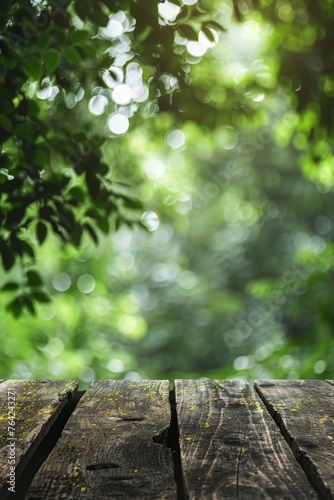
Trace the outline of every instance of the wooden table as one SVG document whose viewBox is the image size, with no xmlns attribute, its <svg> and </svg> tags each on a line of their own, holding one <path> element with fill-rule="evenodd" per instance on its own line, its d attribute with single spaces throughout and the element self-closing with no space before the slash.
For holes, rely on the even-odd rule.
<svg viewBox="0 0 334 500">
<path fill-rule="evenodd" d="M 15 498 L 32 500 L 83 499 L 214 499 L 334 499 L 334 381 L 290 380 L 256 381 L 253 388 L 244 380 L 202 380 L 176 380 L 171 392 L 168 381 L 94 381 L 86 392 L 79 392 L 77 381 L 0 381 L 0 499 Z M 14 482 L 15 494 L 7 490 Z"/>
</svg>

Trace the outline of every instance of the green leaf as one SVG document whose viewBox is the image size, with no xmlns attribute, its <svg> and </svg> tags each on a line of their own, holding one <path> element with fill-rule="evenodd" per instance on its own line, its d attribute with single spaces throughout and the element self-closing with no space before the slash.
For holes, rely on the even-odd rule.
<svg viewBox="0 0 334 500">
<path fill-rule="evenodd" d="M 44 65 L 47 71 L 49 72 L 53 72 L 58 68 L 60 61 L 60 56 L 58 52 L 54 49 L 49 49 L 44 53 L 43 58 Z"/>
<path fill-rule="evenodd" d="M 59 212 L 58 211 L 59 222 L 62 227 L 68 232 L 70 233 L 72 229 L 72 225 L 68 218 L 63 213 Z"/>
<path fill-rule="evenodd" d="M 0 143 L 2 143 L 6 141 L 11 135 L 12 125 L 11 121 L 4 115 L 0 115 Z"/>
<path fill-rule="evenodd" d="M 56 214 L 55 210 L 50 206 L 46 205 L 42 207 L 41 207 L 39 211 L 39 214 L 40 218 L 50 221 L 52 217 L 56 215 Z"/>
<path fill-rule="evenodd" d="M 38 222 L 36 229 L 36 233 L 38 242 L 41 244 L 44 242 L 47 236 L 47 226 L 42 222 Z"/>
<path fill-rule="evenodd" d="M 30 118 L 35 117 L 39 114 L 40 110 L 39 106 L 36 102 L 32 100 L 28 100 L 28 110 L 27 114 Z"/>
<path fill-rule="evenodd" d="M 85 222 L 84 227 L 89 234 L 96 245 L 98 244 L 98 239 L 97 235 L 95 231 L 90 225 L 91 224 L 86 223 Z"/>
<path fill-rule="evenodd" d="M 29 295 L 38 302 L 43 303 L 50 303 L 51 301 L 51 299 L 46 293 L 38 291 L 34 291 Z"/>
<path fill-rule="evenodd" d="M 16 234 L 14 234 L 11 239 L 11 246 L 14 251 L 17 255 L 21 256 L 23 255 L 23 251 L 22 240 L 21 240 L 14 235 Z"/>
<path fill-rule="evenodd" d="M 45 145 L 39 145 L 39 148 L 34 150 L 31 156 L 32 161 L 38 165 L 39 165 L 43 170 L 47 164 L 48 166 L 48 162 L 50 157 L 50 152 L 49 147 L 46 143 Z"/>
<path fill-rule="evenodd" d="M 8 282 L 2 286 L 1 290 L 4 291 L 11 291 L 19 289 L 19 284 L 15 282 Z"/>
<path fill-rule="evenodd" d="M 103 233 L 108 234 L 110 227 L 109 223 L 107 219 L 108 218 L 100 217 L 97 220 L 97 224 L 99 228 Z"/>
<path fill-rule="evenodd" d="M 59 236 L 64 243 L 68 242 L 67 241 L 67 239 L 62 230 L 62 229 L 55 221 L 51 220 L 50 219 L 50 223 L 54 232 Z"/>
<path fill-rule="evenodd" d="M 80 56 L 78 52 L 75 48 L 69 47 L 65 49 L 63 54 L 66 61 L 72 64 L 77 65 L 81 65 L 82 61 Z"/>
<path fill-rule="evenodd" d="M 40 59 L 34 56 L 30 56 L 30 57 L 25 58 L 24 62 L 27 75 L 32 81 L 40 81 L 41 78 L 43 74 L 43 70 Z"/>
<path fill-rule="evenodd" d="M 109 17 L 105 14 L 102 12 L 91 12 L 88 17 L 91 22 L 96 25 L 100 27 L 105 27 L 109 21 Z"/>
<path fill-rule="evenodd" d="M 115 229 L 116 231 L 121 227 L 122 221 L 120 218 L 121 217 L 116 217 L 115 222 Z M 143 225 L 143 228 L 144 226 L 147 231 L 149 230 L 146 227 L 146 226 Z"/>
<path fill-rule="evenodd" d="M 4 267 L 6 271 L 9 271 L 13 266 L 15 262 L 15 254 L 12 249 L 8 246 L 6 245 L 2 246 L 1 247 L 1 255 L 3 267 Z"/>
<path fill-rule="evenodd" d="M 22 297 L 20 296 L 18 296 L 6 306 L 6 310 L 12 314 L 13 314 L 14 317 L 19 318 L 22 314 L 23 310 Z"/>
<path fill-rule="evenodd" d="M 89 31 L 87 30 L 75 30 L 75 31 L 71 33 L 70 38 L 71 42 L 75 45 L 77 45 L 84 41 L 86 41 L 91 35 Z"/>
<path fill-rule="evenodd" d="M 96 167 L 96 171 L 102 176 L 106 176 L 109 171 L 109 167 L 106 163 L 100 162 L 99 162 Z"/>
<path fill-rule="evenodd" d="M 141 201 L 137 199 L 133 199 L 129 197 L 123 196 L 122 197 L 126 205 L 131 208 L 135 209 L 139 209 L 143 208 L 143 205 Z"/>
<path fill-rule="evenodd" d="M 101 0 L 104 5 L 108 7 L 111 12 L 117 12 L 117 6 L 115 2 L 115 0 Z"/>
<path fill-rule="evenodd" d="M 23 253 L 24 253 L 33 259 L 34 259 L 35 255 L 34 256 L 34 251 L 30 244 L 29 244 L 25 241 L 21 241 L 22 249 Z"/>
<path fill-rule="evenodd" d="M 22 295 L 22 304 L 31 315 L 34 316 L 36 315 L 36 311 L 33 303 L 31 299 L 28 295 L 24 295 L 23 297 Z"/>
<path fill-rule="evenodd" d="M 143 206 L 142 202 L 139 200 L 135 198 L 132 198 L 128 196 L 121 193 L 118 193 L 113 190 L 110 190 L 110 195 L 113 196 L 117 197 L 122 199 L 127 206 L 133 208 L 137 209 L 141 209 Z"/>
<path fill-rule="evenodd" d="M 208 27 L 203 25 L 202 27 L 202 31 L 207 38 L 211 43 L 213 43 L 215 42 L 215 38 L 212 32 Z"/>
<path fill-rule="evenodd" d="M 74 4 L 74 8 L 79 17 L 83 20 L 86 20 L 87 17 L 90 12 L 91 8 L 91 2 L 90 2 L 87 0 L 75 0 Z"/>
<path fill-rule="evenodd" d="M 7 132 L 11 132 L 13 128 L 12 123 L 9 118 L 2 114 L 0 114 L 0 127 L 7 131 Z"/>
<path fill-rule="evenodd" d="M 41 284 L 42 286 L 42 280 L 39 274 L 35 271 L 29 270 L 26 274 L 27 281 L 27 285 L 30 287 L 39 287 Z"/>
<path fill-rule="evenodd" d="M 16 59 L 7 58 L 3 58 L 2 62 L 2 66 L 7 69 L 11 70 L 15 68 L 17 66 L 18 62 Z"/>
<path fill-rule="evenodd" d="M 48 49 L 51 44 L 52 40 L 52 39 L 49 33 L 44 33 L 39 35 L 36 41 L 36 46 L 39 50 L 44 51 Z"/>
<path fill-rule="evenodd" d="M 79 247 L 81 241 L 83 230 L 82 225 L 77 222 L 75 222 L 72 228 L 71 233 L 71 240 L 76 247 Z"/>
<path fill-rule="evenodd" d="M 56 195 L 60 193 L 66 186 L 70 181 L 70 177 L 60 176 L 56 177 L 55 175 L 52 180 L 46 181 L 42 184 L 41 183 L 41 187 L 43 187 L 43 193 L 47 194 L 48 195 Z"/>
<path fill-rule="evenodd" d="M 86 178 L 86 182 L 90 196 L 95 200 L 98 196 L 100 192 L 101 187 L 99 179 L 98 179 L 93 171 L 89 170 L 88 170 L 85 177 Z"/>
<path fill-rule="evenodd" d="M 226 31 L 226 30 L 222 25 L 217 22 L 213 20 L 211 20 L 204 23 L 207 27 L 208 26 L 221 31 Z"/>
<path fill-rule="evenodd" d="M 75 186 L 69 190 L 68 194 L 74 198 L 77 201 L 81 203 L 84 201 L 84 194 L 82 190 L 79 187 Z"/>
<path fill-rule="evenodd" d="M 187 25 L 182 25 L 178 28 L 185 37 L 190 40 L 198 40 L 198 34 L 191 26 Z"/>
<path fill-rule="evenodd" d="M 29 123 L 24 122 L 26 123 L 20 123 L 15 127 L 13 132 L 18 138 L 28 140 L 26 141 L 30 141 L 35 137 L 36 131 L 35 133 L 35 128 Z"/>
<path fill-rule="evenodd" d="M 13 163 L 13 161 L 12 157 L 6 154 L 0 154 L 0 168 L 8 169 L 8 168 L 12 167 Z"/>
</svg>

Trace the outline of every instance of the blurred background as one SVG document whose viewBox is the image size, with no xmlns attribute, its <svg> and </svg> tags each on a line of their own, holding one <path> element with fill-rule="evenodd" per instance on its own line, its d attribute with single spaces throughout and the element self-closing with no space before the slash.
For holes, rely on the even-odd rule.
<svg viewBox="0 0 334 500">
<path fill-rule="evenodd" d="M 263 379 L 268 378 L 333 378 L 334 343 L 333 338 L 334 196 L 334 169 L 331 107 L 334 95 L 333 56 L 327 51 L 332 41 L 330 27 L 334 13 L 332 2 L 324 0 L 314 7 L 313 17 L 307 2 L 265 2 L 250 9 L 248 2 L 239 2 L 237 12 L 230 1 L 201 2 L 204 6 L 213 5 L 211 17 L 225 29 L 221 32 L 211 24 L 211 36 L 200 31 L 197 42 L 178 35 L 171 58 L 183 57 L 188 84 L 172 92 L 177 83 L 166 73 L 164 85 L 174 109 L 160 105 L 160 112 L 129 113 L 130 125 L 108 119 L 110 136 L 103 146 L 103 160 L 110 166 L 113 179 L 127 183 L 143 205 L 141 220 L 147 230 L 137 225 L 123 224 L 110 235 L 99 234 L 98 246 L 85 236 L 79 249 L 64 246 L 51 234 L 41 247 L 31 232 L 30 237 L 52 302 L 38 305 L 37 315 L 15 318 L 4 309 L 9 297 L 1 293 L 0 340 L 0 362 L 2 378 L 80 379 L 84 388 L 92 379 L 143 378 L 169 379 L 198 377 Z M 129 14 L 119 13 L 110 20 L 123 26 L 122 30 L 103 34 L 121 57 L 115 65 L 123 73 L 132 61 L 127 57 L 126 28 L 130 39 Z M 77 114 L 92 122 L 98 131 L 107 125 L 103 101 L 92 101 L 92 94 L 87 94 L 76 103 Z M 173 23 L 180 10 L 176 3 L 163 2 L 160 8 L 161 22 Z M 124 86 L 117 100 L 122 109 L 129 107 Z M 139 102 L 149 104 L 149 95 L 142 91 Z M 149 86 L 150 71 L 144 68 L 143 78 Z M 189 0 L 182 4 L 194 8 L 198 2 Z M 15 267 L 8 275 L 17 278 L 19 271 Z M 1 270 L 0 283 L 8 278 Z M 40 94 L 36 99 L 49 99 Z"/>
</svg>

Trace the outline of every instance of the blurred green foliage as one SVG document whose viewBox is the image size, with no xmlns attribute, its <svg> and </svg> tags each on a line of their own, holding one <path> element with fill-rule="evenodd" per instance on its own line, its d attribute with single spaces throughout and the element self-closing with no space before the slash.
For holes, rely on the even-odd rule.
<svg viewBox="0 0 334 500">
<path fill-rule="evenodd" d="M 27 378 L 78 378 L 86 385 L 93 378 L 147 377 L 152 378 L 198 377 L 293 378 L 333 378 L 334 345 L 332 296 L 334 259 L 333 232 L 334 179 L 332 102 L 334 95 L 334 61 L 329 51 L 334 41 L 331 27 L 334 14 L 334 5 L 330 0 L 314 3 L 303 1 L 234 1 L 112 2 L 22 2 L 5 2 L 1 21 L 0 88 L 5 104 L 0 113 L 1 165 L 1 217 L 0 244 L 3 263 L 0 328 L 2 377 Z"/>
</svg>

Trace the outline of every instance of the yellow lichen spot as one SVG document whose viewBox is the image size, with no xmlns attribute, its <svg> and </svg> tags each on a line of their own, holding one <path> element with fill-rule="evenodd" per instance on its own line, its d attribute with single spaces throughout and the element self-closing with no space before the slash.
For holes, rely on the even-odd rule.
<svg viewBox="0 0 334 500">
<path fill-rule="evenodd" d="M 136 469 L 133 471 L 136 473 L 139 471 Z"/>
<path fill-rule="evenodd" d="M 185 439 L 189 441 L 193 438 L 190 437 L 186 437 Z"/>
<path fill-rule="evenodd" d="M 81 487 L 81 490 L 79 491 L 84 492 L 86 489 L 86 487 Z"/>
<path fill-rule="evenodd" d="M 45 414 L 49 414 L 51 411 L 51 409 L 45 408 L 47 409 L 42 409 L 38 411 L 39 416 L 40 415 Z"/>
<path fill-rule="evenodd" d="M 205 424 L 206 429 L 207 428 L 211 426 L 210 425 L 207 421 Z"/>
</svg>

